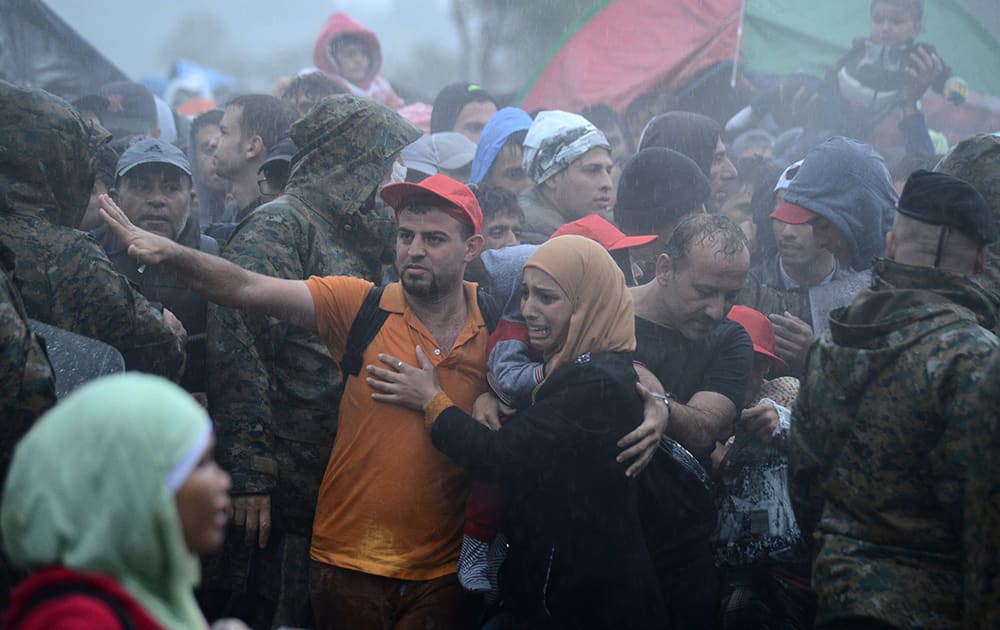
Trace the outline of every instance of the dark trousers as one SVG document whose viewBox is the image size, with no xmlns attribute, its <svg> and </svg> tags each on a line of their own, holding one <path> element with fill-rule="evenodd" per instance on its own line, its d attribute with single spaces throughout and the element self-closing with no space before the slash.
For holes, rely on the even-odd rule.
<svg viewBox="0 0 1000 630">
<path fill-rule="evenodd" d="M 455 574 L 424 581 L 399 580 L 341 568 L 311 560 L 309 575 L 309 588 L 317 630 L 426 630 L 430 629 L 451 630 L 471 629 L 476 627 L 482 612 L 481 598 L 462 589 Z"/>
<path fill-rule="evenodd" d="M 770 630 L 807 630 L 812 628 L 816 612 L 816 597 L 815 593 L 790 586 L 775 578 L 767 566 L 761 567 L 727 569 L 724 574 L 721 599 L 719 629 L 724 630 L 755 630 L 763 628 Z"/>
</svg>

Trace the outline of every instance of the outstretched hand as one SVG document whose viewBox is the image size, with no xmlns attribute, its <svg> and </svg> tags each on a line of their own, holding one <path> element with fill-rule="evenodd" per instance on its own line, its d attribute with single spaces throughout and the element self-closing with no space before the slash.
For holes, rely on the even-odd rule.
<svg viewBox="0 0 1000 630">
<path fill-rule="evenodd" d="M 167 258 L 170 251 L 176 244 L 171 240 L 165 237 L 151 233 L 134 225 L 116 203 L 106 194 L 101 194 L 98 199 L 100 205 L 99 214 L 121 243 L 127 247 L 129 256 L 144 264 L 155 265 L 160 263 Z"/>
<path fill-rule="evenodd" d="M 372 394 L 372 398 L 377 401 L 406 407 L 421 412 L 441 390 L 440 384 L 434 366 L 420 346 L 416 346 L 416 355 L 420 367 L 410 365 L 391 355 L 385 354 L 378 354 L 379 360 L 386 365 L 388 369 L 370 365 L 366 368 L 369 375 L 366 382 L 377 392 Z"/>
</svg>

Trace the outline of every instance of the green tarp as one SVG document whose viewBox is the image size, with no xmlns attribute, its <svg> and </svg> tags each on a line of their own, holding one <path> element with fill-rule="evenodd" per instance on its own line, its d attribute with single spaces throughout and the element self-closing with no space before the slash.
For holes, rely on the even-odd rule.
<svg viewBox="0 0 1000 630">
<path fill-rule="evenodd" d="M 745 0 L 743 64 L 747 69 L 775 73 L 801 72 L 821 76 L 849 49 L 853 40 L 870 34 L 870 0 Z M 917 40 L 933 44 L 941 56 L 954 72 L 968 81 L 971 90 L 1000 97 L 1000 41 L 978 22 L 976 18 L 952 0 L 927 0 L 925 4 L 924 34 Z M 1000 12 L 1000 0 L 994 8 Z"/>
</svg>

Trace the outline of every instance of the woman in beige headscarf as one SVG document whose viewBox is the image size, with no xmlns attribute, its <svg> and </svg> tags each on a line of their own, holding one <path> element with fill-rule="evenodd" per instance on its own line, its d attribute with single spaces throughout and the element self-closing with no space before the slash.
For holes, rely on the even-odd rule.
<svg viewBox="0 0 1000 630">
<path fill-rule="evenodd" d="M 503 627 L 522 628 L 659 628 L 664 615 L 656 579 L 648 556 L 636 508 L 637 486 L 616 460 L 618 439 L 642 421 L 643 405 L 636 391 L 637 377 L 631 361 L 635 344 L 632 303 L 619 267 L 599 244 L 579 236 L 562 236 L 544 243 L 526 262 L 523 274 L 522 313 L 528 325 L 530 345 L 544 357 L 546 378 L 535 392 L 533 405 L 515 415 L 502 431 L 491 431 L 453 405 L 437 384 L 430 366 L 418 348 L 423 369 L 371 370 L 370 374 L 384 382 L 393 402 L 423 409 L 435 446 L 479 478 L 506 482 L 511 497 L 505 529 L 510 546 L 501 581 Z M 384 357 L 393 366 L 397 359 Z"/>
</svg>

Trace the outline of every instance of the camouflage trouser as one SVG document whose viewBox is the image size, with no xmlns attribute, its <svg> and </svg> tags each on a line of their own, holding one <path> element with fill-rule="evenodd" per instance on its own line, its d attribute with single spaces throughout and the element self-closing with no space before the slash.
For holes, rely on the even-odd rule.
<svg viewBox="0 0 1000 630">
<path fill-rule="evenodd" d="M 285 626 L 306 628 L 314 626 L 309 602 L 308 577 L 310 538 L 274 530 L 265 550 L 245 546 L 242 536 L 234 535 L 228 536 L 224 551 L 203 559 L 203 575 L 202 586 L 198 593 L 200 603 L 209 621 L 226 617 L 234 617 L 242 620 L 256 630 Z"/>
</svg>

